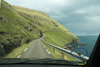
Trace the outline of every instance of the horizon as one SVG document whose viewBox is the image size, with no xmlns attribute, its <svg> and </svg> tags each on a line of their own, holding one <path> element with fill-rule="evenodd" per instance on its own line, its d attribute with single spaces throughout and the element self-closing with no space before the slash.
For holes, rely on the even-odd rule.
<svg viewBox="0 0 100 67">
<path fill-rule="evenodd" d="M 77 35 L 77 37 L 81 36 L 85 36 L 94 37 L 98 37 L 100 35 Z"/>
</svg>

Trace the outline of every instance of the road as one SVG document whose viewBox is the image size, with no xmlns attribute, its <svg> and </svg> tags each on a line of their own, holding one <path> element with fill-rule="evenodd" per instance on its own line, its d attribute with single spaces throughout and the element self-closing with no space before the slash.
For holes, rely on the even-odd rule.
<svg viewBox="0 0 100 67">
<path fill-rule="evenodd" d="M 34 40 L 30 46 L 26 48 L 22 54 L 17 57 L 18 58 L 26 58 L 39 59 L 47 59 L 48 58 L 53 59 L 54 58 L 51 54 L 45 47 L 44 45 L 43 47 L 43 42 L 42 44 L 41 39 L 38 39 Z"/>
</svg>

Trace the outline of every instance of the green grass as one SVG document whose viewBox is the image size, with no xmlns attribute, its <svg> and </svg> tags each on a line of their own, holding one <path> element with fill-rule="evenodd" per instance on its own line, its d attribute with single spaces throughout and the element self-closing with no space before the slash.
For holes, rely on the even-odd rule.
<svg viewBox="0 0 100 67">
<path fill-rule="evenodd" d="M 47 37 L 43 39 L 46 41 L 50 43 L 58 46 L 64 48 L 64 45 L 72 41 L 72 39 L 79 39 L 70 32 L 66 32 L 66 33 L 62 31 L 56 31 L 52 32 L 47 32 L 43 34 L 47 36 Z"/>
<path fill-rule="evenodd" d="M 52 54 L 55 59 L 61 59 L 62 57 L 58 55 L 53 52 L 53 47 L 51 47 L 46 44 L 42 41 L 42 42 L 48 51 Z M 49 49 L 49 47 L 50 47 L 50 48 Z"/>
<path fill-rule="evenodd" d="M 3 1 L 2 0 L 2 5 L 3 5 L 0 10 L 0 18 L 3 18 L 1 19 L 0 20 L 0 32 L 4 32 L 4 34 L 0 34 L 0 40 L 2 47 L 3 45 L 2 50 L 3 48 L 6 54 L 9 53 L 5 51 L 9 51 L 9 52 L 13 49 L 14 49 L 20 45 L 26 43 L 24 42 L 28 39 L 31 41 L 35 39 L 36 38 L 40 37 L 40 31 L 39 33 L 40 29 L 39 29 L 35 26 L 32 24 L 30 26 L 30 22 L 31 24 L 32 22 L 26 19 L 20 15 L 19 14 L 19 13 L 12 8 L 9 4 Z M 25 29 L 25 26 L 29 28 Z M 30 30 L 31 28 L 31 32 Z M 4 46 L 5 45 L 7 46 Z"/>
<path fill-rule="evenodd" d="M 66 32 L 66 33 L 62 31 L 57 31 L 53 32 L 47 32 L 43 34 L 47 36 L 48 37 L 44 38 L 45 41 L 54 45 L 58 46 L 62 48 L 65 48 L 64 45 L 72 41 L 72 39 L 79 39 L 70 32 Z M 52 52 L 52 50 L 51 50 L 47 47 L 48 50 L 53 54 L 55 58 L 60 59 L 58 58 L 62 59 L 62 55 L 61 54 L 62 52 L 56 49 L 57 54 L 58 54 L 60 55 L 56 55 L 56 54 Z M 72 61 L 78 60 L 79 59 L 75 58 L 68 54 L 63 54 L 65 55 L 65 59 Z M 47 45 L 45 44 L 44 42 L 45 46 Z M 52 47 L 50 48 L 52 49 Z"/>
<path fill-rule="evenodd" d="M 55 60 L 56 59 L 60 59 L 58 60 L 63 59 L 62 57 L 62 53 L 59 49 L 58 51 L 56 48 L 54 53 L 53 49 L 54 48 L 48 45 L 44 42 L 42 41 L 43 44 L 47 50 L 51 53 Z M 72 55 L 66 54 L 64 52 L 64 60 L 73 61 L 75 62 L 76 60 L 80 60 L 80 59 L 70 56 Z M 86 65 L 83 63 L 77 63 L 80 65 Z"/>
<path fill-rule="evenodd" d="M 19 47 L 14 49 L 8 54 L 4 57 L 2 58 L 17 58 L 28 46 L 31 45 L 32 41 L 33 42 L 32 40 L 31 42 L 27 44 L 24 44 L 20 46 Z"/>
<path fill-rule="evenodd" d="M 5 51 L 6 49 L 5 53 L 8 53 L 6 52 L 8 49 L 10 50 L 11 49 L 15 49 L 15 47 L 19 47 L 17 46 L 23 44 L 23 46 L 25 46 L 24 44 L 27 39 L 29 39 L 31 41 L 35 39 L 40 37 L 40 31 L 42 31 L 45 36 L 46 34 L 47 38 L 43 39 L 46 41 L 50 43 L 64 48 L 64 45 L 70 42 L 71 42 L 72 39 L 78 39 L 73 33 L 69 32 L 69 30 L 67 29 L 59 23 L 56 21 L 50 18 L 49 15 L 43 12 L 39 11 L 33 10 L 26 8 L 18 6 L 14 6 L 10 5 L 7 3 L 3 1 L 2 0 L 2 5 L 3 5 L 1 9 L 0 10 L 0 16 L 2 19 L 2 20 L 0 19 L 0 32 L 3 32 L 7 34 L 0 34 L 0 42 L 2 42 L 1 46 L 2 45 L 4 47 L 2 47 Z M 6 47 L 3 45 L 6 45 L 8 47 L 10 48 L 4 48 Z M 14 46 L 14 48 L 12 48 L 10 47 Z M 26 28 L 28 29 L 25 29 Z"/>
<path fill-rule="evenodd" d="M 57 49 L 56 48 L 54 53 L 53 49 L 54 48 L 48 45 L 42 41 L 47 50 L 52 54 L 55 59 L 63 59 L 62 55 L 62 51 L 61 51 Z M 71 56 L 72 55 L 66 54 L 64 52 L 64 60 L 66 60 L 73 61 L 78 60 L 78 59 Z"/>
<path fill-rule="evenodd" d="M 18 13 L 26 19 L 27 19 L 33 22 L 32 24 L 36 26 L 37 28 L 42 30 L 42 32 L 46 32 L 43 34 L 47 36 L 47 38 L 45 38 L 46 41 L 55 45 L 56 45 L 60 47 L 64 47 L 64 45 L 72 41 L 72 39 L 78 39 L 76 36 L 63 26 L 59 23 L 56 21 L 52 19 L 45 13 L 39 11 L 33 10 L 30 9 L 17 6 L 13 6 L 16 11 L 18 11 Z"/>
<path fill-rule="evenodd" d="M 59 30 L 68 31 L 66 28 L 56 21 L 52 19 L 48 16 L 49 15 L 45 13 L 40 11 L 32 10 L 30 9 L 17 6 L 12 6 L 18 13 L 26 19 L 27 19 L 33 22 L 32 24 L 33 24 L 38 28 L 42 30 L 44 33 L 44 31 L 48 31 L 49 28 L 49 31 L 53 31 L 54 29 Z M 55 26 L 56 25 L 58 26 Z"/>
</svg>

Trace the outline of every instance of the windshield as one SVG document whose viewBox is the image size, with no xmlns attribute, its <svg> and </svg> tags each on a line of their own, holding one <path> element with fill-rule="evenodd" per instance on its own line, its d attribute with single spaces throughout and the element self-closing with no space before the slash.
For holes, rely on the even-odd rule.
<svg viewBox="0 0 100 67">
<path fill-rule="evenodd" d="M 99 6 L 99 0 L 94 1 L 94 0 L 91 1 L 89 0 L 44 0 L 0 0 L 0 45 L 0 63 L 13 63 L 17 62 L 26 63 L 56 63 L 60 64 L 85 65 L 88 60 L 95 45 L 96 41 L 98 37 L 100 26 L 99 11 L 100 13 Z"/>
</svg>

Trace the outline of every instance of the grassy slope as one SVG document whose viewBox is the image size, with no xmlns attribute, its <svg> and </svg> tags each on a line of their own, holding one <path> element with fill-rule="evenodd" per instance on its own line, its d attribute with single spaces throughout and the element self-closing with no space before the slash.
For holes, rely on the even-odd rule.
<svg viewBox="0 0 100 67">
<path fill-rule="evenodd" d="M 47 38 L 45 38 L 46 41 L 61 47 L 65 44 L 71 42 L 73 38 L 74 39 L 79 39 L 67 29 L 59 23 L 56 21 L 50 18 L 47 14 L 43 13 L 42 12 L 42 15 L 40 11 L 32 10 L 30 9 L 17 6 L 13 6 L 16 11 L 22 16 L 27 19 L 28 19 L 33 22 L 34 25 L 38 28 L 42 30 L 42 33 L 43 31 L 45 36 L 46 34 Z"/>
<path fill-rule="evenodd" d="M 4 32 L 5 34 L 0 34 L 0 43 L 1 41 L 0 46 L 3 50 L 4 48 L 3 52 L 8 53 L 5 51 L 9 51 L 10 53 L 10 50 L 19 46 L 22 44 L 24 44 L 24 42 L 28 39 L 30 39 L 30 41 L 36 38 L 40 37 L 40 32 L 41 30 L 44 34 L 45 35 L 48 37 L 44 39 L 46 40 L 46 41 L 58 46 L 62 47 L 65 46 L 63 45 L 72 41 L 72 39 L 79 39 L 76 36 L 66 29 L 66 28 L 56 21 L 52 19 L 48 16 L 49 15 L 43 12 L 29 9 L 17 6 L 12 6 L 7 3 L 3 1 L 2 2 L 2 8 L 0 10 L 0 18 L 3 18 L 1 19 L 0 20 L 0 31 L 1 33 Z M 23 28 L 25 27 L 29 27 L 27 28 L 33 29 L 31 31 L 27 29 Z M 13 46 L 15 47 L 12 47 Z"/>
<path fill-rule="evenodd" d="M 25 19 L 21 16 L 7 3 L 3 1 L 2 2 L 2 8 L 0 10 L 0 19 L 1 17 L 0 22 L 0 47 L 2 50 L 1 51 L 3 52 L 0 52 L 0 56 L 3 56 L 1 55 L 9 53 L 12 49 L 17 47 L 21 45 L 22 44 L 24 44 L 27 39 L 31 41 L 32 40 L 40 36 L 37 34 L 39 33 L 39 29 L 35 27 L 35 26 L 31 24 L 32 25 L 28 24 L 31 23 L 29 20 Z M 30 31 L 24 28 L 24 26 L 29 26 L 27 27 L 32 28 L 32 31 Z M 35 33 L 32 32 L 37 32 Z"/>
<path fill-rule="evenodd" d="M 20 15 L 26 19 L 30 20 L 32 23 L 33 24 L 38 28 L 41 29 L 45 36 L 46 35 L 47 36 L 44 40 L 50 43 L 60 47 L 64 48 L 64 45 L 72 41 L 72 39 L 78 39 L 76 36 L 63 26 L 61 24 L 54 20 L 50 18 L 47 14 L 43 13 L 41 15 L 41 12 L 39 11 L 29 9 L 21 7 L 15 6 L 12 7 L 20 14 Z M 62 56 L 60 51 L 58 50 L 57 49 L 55 54 L 52 50 L 52 46 L 51 49 L 51 51 L 47 46 L 46 49 L 48 49 L 51 53 L 56 59 L 62 59 Z M 77 60 L 75 58 L 71 57 L 71 56 L 66 54 L 65 57 L 66 60 L 71 60 L 69 61 Z M 46 46 L 45 42 L 44 45 Z"/>
<path fill-rule="evenodd" d="M 68 30 L 56 21 L 51 19 L 47 14 L 39 11 L 29 9 L 21 7 L 15 6 L 13 6 L 16 11 L 22 16 L 26 19 L 27 19 L 33 22 L 33 24 L 43 31 L 44 33 L 44 31 L 48 31 L 48 28 L 50 30 L 54 30 L 54 28 L 58 30 L 60 30 L 60 29 L 64 31 L 68 31 Z M 58 27 L 55 26 L 56 24 L 57 26 Z M 41 15 L 41 13 L 42 13 L 42 14 Z"/>
<path fill-rule="evenodd" d="M 59 31 L 55 32 L 48 32 L 43 34 L 47 35 L 47 38 L 43 39 L 46 41 L 50 43 L 58 46 L 64 48 L 64 45 L 72 41 L 72 39 L 76 39 L 77 38 L 69 33 L 71 32 L 66 32 L 66 33 L 62 31 Z"/>
</svg>

